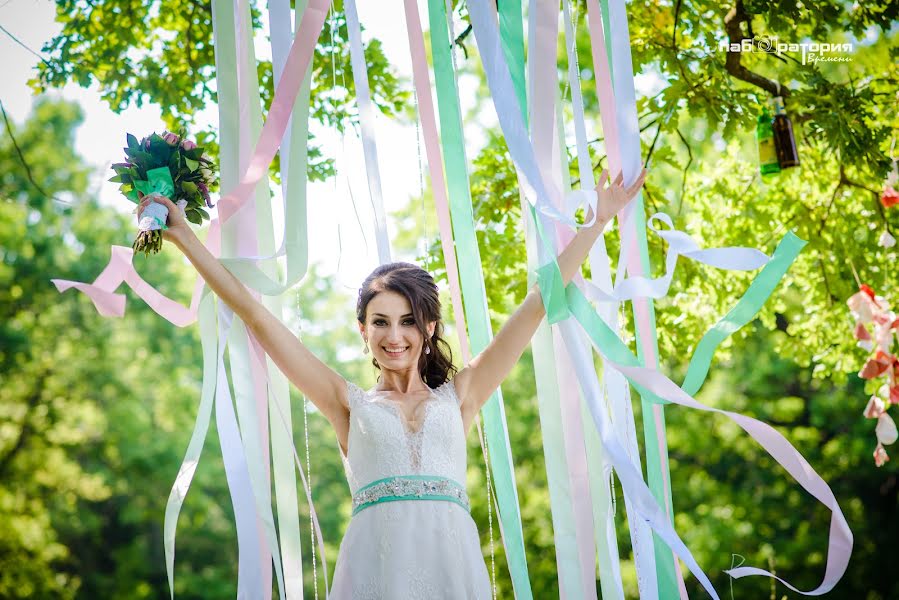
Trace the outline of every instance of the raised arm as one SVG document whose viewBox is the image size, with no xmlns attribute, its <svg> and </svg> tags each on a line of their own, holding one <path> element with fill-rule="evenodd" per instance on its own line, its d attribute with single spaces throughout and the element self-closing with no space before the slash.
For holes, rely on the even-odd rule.
<svg viewBox="0 0 899 600">
<path fill-rule="evenodd" d="M 545 309 L 538 285 L 533 285 L 522 303 L 509 318 L 486 348 L 455 376 L 454 381 L 457 392 L 462 401 L 463 412 L 470 416 L 476 414 L 518 361 L 545 315 Z M 636 195 L 645 180 L 646 170 L 641 171 L 634 183 L 624 188 L 621 175 L 608 187 L 604 186 L 609 176 L 605 169 L 601 175 L 596 189 L 598 196 L 598 215 L 594 225 L 579 230 L 557 259 L 563 282 L 567 285 L 583 262 L 608 221 L 629 203 Z M 588 212 L 588 221 L 592 216 L 592 212 Z"/>
<path fill-rule="evenodd" d="M 210 287 L 243 321 L 275 363 L 292 383 L 335 425 L 348 417 L 348 408 L 345 383 L 342 377 L 322 362 L 300 342 L 288 328 L 259 302 L 252 295 L 242 283 L 221 264 L 196 237 L 178 208 L 167 198 L 157 199 L 169 208 L 168 229 L 163 233 L 164 239 L 171 241 L 182 251 Z M 149 203 L 143 198 L 139 212 Z"/>
</svg>

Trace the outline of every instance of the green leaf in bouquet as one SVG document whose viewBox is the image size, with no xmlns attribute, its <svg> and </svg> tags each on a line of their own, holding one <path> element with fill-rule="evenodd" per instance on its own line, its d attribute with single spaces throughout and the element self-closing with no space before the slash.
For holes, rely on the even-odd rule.
<svg viewBox="0 0 899 600">
<path fill-rule="evenodd" d="M 208 212 L 201 208 L 196 208 L 192 210 L 194 210 L 200 214 L 204 219 L 209 220 L 210 218 L 210 214 L 209 216 Z"/>
<path fill-rule="evenodd" d="M 117 175 L 107 180 L 109 182 L 117 182 L 122 183 L 122 177 L 121 175 Z"/>
<path fill-rule="evenodd" d="M 187 158 L 194 160 L 198 160 L 202 157 L 203 153 L 203 147 L 197 147 L 190 150 L 182 150 L 183 155 Z"/>
<path fill-rule="evenodd" d="M 189 181 L 185 181 L 181 183 L 181 188 L 185 195 L 193 195 L 197 193 L 198 189 L 195 183 Z"/>
<path fill-rule="evenodd" d="M 140 148 L 139 142 L 135 136 L 129 133 L 126 136 L 128 149 L 132 149 L 136 150 Z M 126 151 L 127 154 L 127 148 Z"/>
<path fill-rule="evenodd" d="M 198 225 L 202 225 L 202 217 L 196 209 L 190 209 L 185 212 L 187 220 L 193 223 Z"/>
<path fill-rule="evenodd" d="M 141 150 L 137 150 L 132 152 L 130 156 L 132 164 L 143 166 L 150 165 L 154 161 L 154 157 L 151 153 Z"/>
<path fill-rule="evenodd" d="M 166 142 L 159 137 L 159 142 L 151 140 L 150 149 L 150 153 L 152 157 L 152 166 L 156 167 L 163 165 L 168 165 L 169 160 L 172 153 L 172 147 Z"/>
<path fill-rule="evenodd" d="M 184 154 L 184 162 L 191 173 L 197 170 L 199 166 L 199 162 L 188 157 Z"/>
</svg>

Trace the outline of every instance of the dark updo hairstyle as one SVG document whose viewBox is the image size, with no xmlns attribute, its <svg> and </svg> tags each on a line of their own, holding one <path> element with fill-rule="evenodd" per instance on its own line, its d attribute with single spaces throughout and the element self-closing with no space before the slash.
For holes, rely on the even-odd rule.
<svg viewBox="0 0 899 600">
<path fill-rule="evenodd" d="M 365 324 L 368 303 L 379 293 L 385 291 L 391 291 L 406 297 L 412 308 L 412 314 L 416 325 L 422 335 L 424 345 L 419 357 L 418 369 L 423 379 L 430 388 L 436 388 L 450 379 L 457 371 L 453 365 L 451 349 L 446 341 L 442 339 L 443 327 L 438 290 L 433 278 L 427 271 L 413 264 L 402 262 L 396 262 L 379 266 L 365 279 L 359 292 L 356 312 L 359 323 Z M 429 337 L 427 327 L 429 322 L 436 322 L 434 334 Z M 373 357 L 372 364 L 380 370 L 378 362 Z M 430 354 L 425 354 L 424 348 L 430 348 Z"/>
</svg>

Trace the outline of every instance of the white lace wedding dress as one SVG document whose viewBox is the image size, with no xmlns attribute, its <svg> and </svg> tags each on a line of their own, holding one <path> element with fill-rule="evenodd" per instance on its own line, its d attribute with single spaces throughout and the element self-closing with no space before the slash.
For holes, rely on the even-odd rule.
<svg viewBox="0 0 899 600">
<path fill-rule="evenodd" d="M 375 390 L 365 391 L 348 381 L 350 424 L 344 467 L 353 497 L 354 513 L 341 543 L 330 596 L 337 600 L 491 599 L 491 587 L 475 524 L 468 511 L 468 499 L 465 492 L 466 445 L 458 397 L 451 381 L 435 389 L 419 408 L 418 429 L 412 429 L 396 404 Z"/>
</svg>

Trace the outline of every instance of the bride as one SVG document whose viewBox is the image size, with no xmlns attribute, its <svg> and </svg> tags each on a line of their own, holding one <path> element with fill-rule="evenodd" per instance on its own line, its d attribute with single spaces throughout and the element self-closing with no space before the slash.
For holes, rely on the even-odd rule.
<svg viewBox="0 0 899 600">
<path fill-rule="evenodd" d="M 536 285 L 486 348 L 457 373 L 444 339 L 438 290 L 430 273 L 406 262 L 382 265 L 364 280 L 357 302 L 357 324 L 365 350 L 380 373 L 376 387 L 366 391 L 345 380 L 313 354 L 276 318 L 201 244 L 171 199 L 155 197 L 170 210 L 163 237 L 177 245 L 209 286 L 243 321 L 287 378 L 321 411 L 335 430 L 353 500 L 353 515 L 340 546 L 331 592 L 334 599 L 492 599 L 492 591 L 465 489 L 466 436 L 478 412 L 515 365 L 546 313 Z M 608 171 L 602 173 L 597 186 L 598 214 L 593 226 L 581 228 L 557 259 L 564 284 L 571 280 L 607 222 L 637 194 L 647 173 L 644 169 L 630 186 L 624 187 L 621 174 L 607 187 Z M 137 219 L 150 201 L 142 197 Z"/>
</svg>

